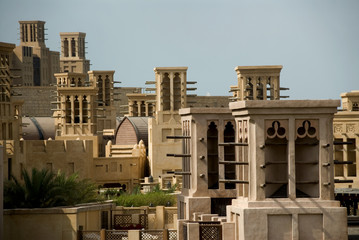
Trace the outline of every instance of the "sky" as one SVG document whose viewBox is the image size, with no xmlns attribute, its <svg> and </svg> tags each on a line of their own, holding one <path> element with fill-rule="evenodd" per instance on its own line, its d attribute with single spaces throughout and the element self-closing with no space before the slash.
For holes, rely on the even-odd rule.
<svg viewBox="0 0 359 240">
<path fill-rule="evenodd" d="M 230 95 L 228 91 L 231 85 L 237 85 L 236 66 L 272 65 L 283 65 L 281 76 L 281 86 L 291 88 L 281 95 L 289 95 L 291 99 L 340 99 L 341 93 L 359 89 L 359 0 L 353 0 L 233 0 L 60 0 L 0 0 L 0 41 L 19 44 L 19 20 L 39 20 L 46 21 L 47 35 L 46 46 L 55 51 L 60 51 L 60 32 L 86 32 L 87 57 L 91 62 L 91 70 L 115 70 L 115 80 L 123 82 L 118 86 L 127 87 L 146 87 L 145 81 L 154 81 L 154 67 L 188 66 L 187 81 L 197 81 L 197 95 L 225 96 Z"/>
</svg>

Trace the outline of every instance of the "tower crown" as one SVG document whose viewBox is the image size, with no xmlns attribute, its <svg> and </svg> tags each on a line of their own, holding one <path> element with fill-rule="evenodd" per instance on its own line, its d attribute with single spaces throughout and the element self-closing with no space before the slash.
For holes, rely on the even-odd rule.
<svg viewBox="0 0 359 240">
<path fill-rule="evenodd" d="M 287 96 L 280 96 L 280 90 L 288 90 L 290 89 L 280 87 L 280 73 L 282 69 L 282 65 L 273 65 L 269 66 L 239 66 L 235 68 L 237 74 L 238 82 L 238 86 L 231 86 L 231 91 L 234 95 L 233 100 L 239 101 L 244 100 L 278 100 L 281 98 L 287 98 Z"/>
<path fill-rule="evenodd" d="M 19 21 L 20 27 L 20 45 L 31 46 L 45 46 L 45 22 L 43 21 Z"/>
<path fill-rule="evenodd" d="M 86 45 L 85 47 L 86 42 L 85 41 L 86 33 L 80 32 L 62 32 L 61 34 L 60 32 L 61 44 L 61 59 L 67 58 L 76 59 L 85 59 L 85 51 Z"/>
</svg>

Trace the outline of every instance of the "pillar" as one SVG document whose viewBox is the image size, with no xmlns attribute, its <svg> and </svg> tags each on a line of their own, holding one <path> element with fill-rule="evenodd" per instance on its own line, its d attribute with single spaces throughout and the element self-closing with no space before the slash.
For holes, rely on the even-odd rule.
<svg viewBox="0 0 359 240">
<path fill-rule="evenodd" d="M 174 96 L 175 92 L 174 94 L 174 73 L 172 72 L 169 73 L 170 83 L 170 110 L 173 111 L 174 111 L 175 107 L 175 103 L 174 100 L 175 102 Z"/>
</svg>

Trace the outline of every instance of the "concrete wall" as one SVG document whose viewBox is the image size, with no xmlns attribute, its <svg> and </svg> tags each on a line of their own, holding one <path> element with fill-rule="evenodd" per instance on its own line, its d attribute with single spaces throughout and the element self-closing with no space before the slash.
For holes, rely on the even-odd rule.
<svg viewBox="0 0 359 240">
<path fill-rule="evenodd" d="M 20 142 L 20 158 L 19 163 L 22 163 L 24 168 L 29 169 L 36 168 L 40 169 L 45 168 L 55 171 L 61 170 L 67 174 L 71 174 L 78 171 L 80 178 L 91 178 L 92 176 L 91 168 L 93 164 L 93 148 L 92 141 L 72 140 L 29 140 Z M 19 179 L 20 175 L 20 171 L 17 172 L 12 173 Z"/>
<path fill-rule="evenodd" d="M 31 86 L 22 87 L 14 87 L 14 91 L 22 95 L 21 97 L 24 101 L 22 108 L 22 114 L 26 116 L 39 116 L 50 117 L 53 113 L 52 108 L 56 108 L 56 105 L 50 103 L 56 99 L 51 97 L 51 95 L 57 95 L 53 92 L 50 91 L 56 91 L 56 87 L 46 86 L 39 86 L 35 87 Z"/>
<path fill-rule="evenodd" d="M 24 209 L 4 210 L 4 239 L 31 240 L 47 239 L 62 240 L 77 240 L 77 231 L 81 225 L 83 226 L 83 230 L 97 230 L 101 228 L 101 211 L 108 211 L 114 206 L 111 202 L 106 204 L 91 204 L 83 206 L 59 208 L 35 209 Z"/>
</svg>

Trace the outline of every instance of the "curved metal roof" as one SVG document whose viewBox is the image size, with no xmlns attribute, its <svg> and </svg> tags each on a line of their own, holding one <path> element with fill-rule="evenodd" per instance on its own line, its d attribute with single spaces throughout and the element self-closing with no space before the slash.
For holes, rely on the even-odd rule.
<svg viewBox="0 0 359 240">
<path fill-rule="evenodd" d="M 136 133 L 136 136 L 138 141 L 143 140 L 146 147 L 148 146 L 148 119 L 153 117 L 126 117 L 128 116 L 121 118 L 121 121 L 118 126 L 116 130 L 116 138 L 118 137 L 118 132 L 122 124 L 127 118 L 129 122 L 130 122 L 134 129 Z M 117 142 L 116 140 L 114 141 Z"/>
<path fill-rule="evenodd" d="M 22 120 L 23 125 L 22 128 L 22 132 L 24 133 L 23 138 L 26 140 L 46 140 L 50 138 L 55 139 L 55 130 L 54 119 L 50 117 L 23 117 Z"/>
</svg>

